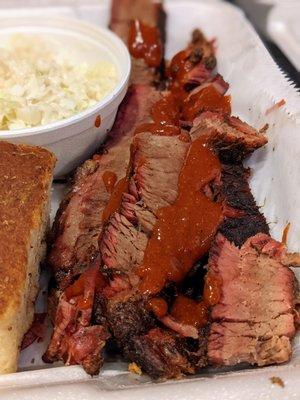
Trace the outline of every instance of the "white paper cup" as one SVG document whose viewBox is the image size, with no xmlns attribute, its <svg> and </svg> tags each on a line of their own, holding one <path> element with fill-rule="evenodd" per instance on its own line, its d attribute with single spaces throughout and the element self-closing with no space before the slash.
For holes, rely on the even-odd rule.
<svg viewBox="0 0 300 400">
<path fill-rule="evenodd" d="M 45 38 L 53 38 L 66 47 L 71 58 L 81 63 L 86 62 L 95 62 L 103 60 L 112 62 L 116 67 L 119 77 L 119 81 L 113 90 L 94 106 L 69 118 L 43 126 L 12 131 L 0 131 L 0 138 L 15 143 L 23 143 L 42 146 L 55 153 L 58 160 L 55 171 L 55 177 L 63 176 L 69 172 L 81 162 L 89 157 L 104 140 L 114 121 L 118 107 L 126 93 L 130 71 L 130 56 L 124 43 L 113 33 L 108 30 L 81 21 L 62 18 L 47 18 L 43 19 L 35 17 L 0 18 L 0 41 L 11 34 L 20 33 L 39 36 Z"/>
</svg>

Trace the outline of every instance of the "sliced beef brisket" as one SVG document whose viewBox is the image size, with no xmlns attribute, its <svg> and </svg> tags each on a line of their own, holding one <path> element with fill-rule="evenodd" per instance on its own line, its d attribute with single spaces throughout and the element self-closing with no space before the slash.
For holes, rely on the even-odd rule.
<svg viewBox="0 0 300 400">
<path fill-rule="evenodd" d="M 165 24 L 166 16 L 161 1 L 145 0 L 134 1 L 130 0 L 113 0 L 111 10 L 110 29 L 113 31 L 128 45 L 130 25 L 134 20 L 138 20 L 150 27 L 157 27 L 160 36 L 162 47 L 165 41 Z M 163 67 L 163 59 L 160 69 L 154 68 L 150 68 L 143 59 L 139 59 L 132 57 L 132 68 L 130 80 L 132 83 L 147 84 L 151 84 L 155 81 L 158 82 L 160 77 L 161 70 Z"/>
<path fill-rule="evenodd" d="M 149 68 L 142 60 L 135 60 L 131 81 L 127 94 L 119 108 L 114 125 L 100 153 L 84 163 L 77 171 L 72 189 L 62 203 L 54 223 L 48 261 L 54 272 L 58 289 L 63 291 L 59 296 L 58 302 L 53 335 L 45 356 L 47 361 L 63 360 L 67 363 L 75 363 L 82 364 L 86 371 L 91 374 L 98 373 L 102 362 L 102 349 L 109 335 L 107 328 L 105 311 L 106 303 L 103 299 L 102 288 L 98 281 L 103 280 L 98 271 L 97 280 L 92 290 L 88 291 L 90 300 L 86 305 L 85 298 L 86 276 L 97 261 L 98 249 L 98 238 L 105 220 L 109 217 L 108 206 L 109 200 L 118 198 L 117 191 L 121 191 L 122 177 L 124 181 L 129 160 L 131 140 L 138 125 L 149 122 L 151 107 L 160 99 L 160 92 L 151 85 L 159 78 L 156 68 Z M 163 53 L 165 16 L 161 3 L 142 0 L 133 2 L 125 0 L 113 1 L 111 27 L 127 44 L 129 24 L 133 18 L 140 18 L 146 15 L 146 23 L 159 29 L 162 52 L 161 64 L 163 65 Z M 115 279 L 114 284 L 110 286 L 108 291 L 117 291 L 124 287 L 122 281 Z M 74 292 L 72 296 L 67 297 L 70 290 Z M 78 289 L 84 292 L 78 297 Z M 80 309 L 84 301 L 84 312 Z"/>
<path fill-rule="evenodd" d="M 203 338 L 203 346 L 199 348 L 199 344 L 196 340 L 196 346 L 187 339 L 173 333 L 174 332 L 159 328 L 154 328 L 145 334 L 134 337 L 129 343 L 129 347 L 125 347 L 125 351 L 129 359 L 133 360 L 146 372 L 154 379 L 169 379 L 195 373 L 197 369 L 206 365 L 206 350 L 205 341 Z"/>
<path fill-rule="evenodd" d="M 250 154 L 254 151 L 267 143 L 267 138 L 246 123 L 235 117 L 229 117 L 220 113 L 206 111 L 193 121 L 193 126 L 191 130 L 191 135 L 206 135 L 208 142 L 214 148 L 223 162 L 232 163 L 239 162 L 243 160 L 245 156 Z"/>
<path fill-rule="evenodd" d="M 247 239 L 259 233 L 269 233 L 269 228 L 263 215 L 256 204 L 249 187 L 248 178 L 249 172 L 244 168 L 242 164 L 238 163 L 236 164 L 222 164 L 222 181 L 219 194 L 223 200 L 226 209 L 224 214 L 227 214 L 219 228 L 219 232 L 223 234 L 228 240 L 237 246 L 241 246 Z"/>
<path fill-rule="evenodd" d="M 189 144 L 182 141 L 177 137 L 159 136 L 145 132 L 135 136 L 132 155 L 133 171 L 129 186 L 129 193 L 123 195 L 120 211 L 113 215 L 101 238 L 100 249 L 105 269 L 113 267 L 114 272 L 124 272 L 131 271 L 142 263 L 144 252 L 148 239 L 148 235 L 156 221 L 155 213 L 158 209 L 175 201 L 177 194 L 177 185 L 178 177 L 182 167 Z"/>
<path fill-rule="evenodd" d="M 102 228 L 102 213 L 108 202 L 110 195 L 103 180 L 103 174 L 106 170 L 116 175 L 117 181 L 125 176 L 130 154 L 130 145 L 136 126 L 149 121 L 151 107 L 160 97 L 160 93 L 152 85 L 157 78 L 154 70 L 136 59 L 136 69 L 131 78 L 131 85 L 119 109 L 115 122 L 99 155 L 95 155 L 92 159 L 86 161 L 76 172 L 73 187 L 61 204 L 54 223 L 48 261 L 55 273 L 58 286 L 62 289 L 72 282 L 73 278 L 88 266 L 91 260 L 98 254 L 98 236 Z M 144 17 L 146 23 L 160 29 L 162 44 L 165 39 L 165 14 L 161 3 L 148 0 L 131 1 L 127 0 L 114 0 L 111 9 L 111 27 L 127 44 L 128 28 L 132 19 Z"/>
<path fill-rule="evenodd" d="M 139 293 L 137 269 L 142 264 L 145 250 L 154 225 L 157 219 L 157 211 L 164 207 L 174 203 L 178 195 L 178 179 L 192 140 L 199 138 L 201 130 L 191 132 L 191 141 L 184 140 L 179 136 L 166 137 L 154 135 L 146 132 L 136 135 L 133 143 L 129 189 L 128 193 L 123 194 L 120 210 L 112 216 L 101 237 L 99 246 L 103 262 L 102 271 L 114 282 L 115 275 L 129 283 L 125 290 L 107 296 L 107 318 L 112 332 L 126 356 L 131 360 L 137 362 L 145 371 L 154 377 L 166 378 L 177 377 L 182 374 L 194 372 L 206 364 L 206 341 L 202 331 L 179 323 L 169 316 L 159 319 L 154 319 L 148 305 L 149 296 Z M 240 132 L 230 132 L 222 126 L 219 130 L 219 137 L 217 150 L 222 143 L 226 143 L 229 135 L 232 143 L 240 140 Z M 222 187 L 224 191 L 221 195 L 222 201 L 226 190 L 229 191 L 230 179 L 227 179 L 227 186 Z M 188 342 L 193 342 L 193 348 L 189 349 Z M 165 350 L 168 357 L 164 354 L 164 343 L 168 344 Z M 233 203 L 228 199 L 229 206 L 234 207 Z M 253 200 L 249 191 L 251 202 Z M 171 343 L 174 348 L 170 350 Z M 145 351 L 141 350 L 145 345 Z"/>
<path fill-rule="evenodd" d="M 112 216 L 102 235 L 99 246 L 101 252 L 103 264 L 103 272 L 110 276 L 113 283 L 116 275 L 129 283 L 129 288 L 116 293 L 104 290 L 107 300 L 107 318 L 112 332 L 124 354 L 131 360 L 137 362 L 147 373 L 156 378 L 166 378 L 177 377 L 182 374 L 195 371 L 195 361 L 193 365 L 188 358 L 203 358 L 205 351 L 199 351 L 199 344 L 196 351 L 188 351 L 183 344 L 186 339 L 173 331 L 162 327 L 159 321 L 155 319 L 147 304 L 149 297 L 140 293 L 137 287 L 139 280 L 137 269 L 142 263 L 145 249 L 150 235 L 157 218 L 156 213 L 160 208 L 173 203 L 177 196 L 177 186 L 178 178 L 190 144 L 183 141 L 178 137 L 158 136 L 146 132 L 135 135 L 132 153 L 132 168 L 129 186 L 129 193 L 123 195 L 123 199 L 120 210 Z"/>
<path fill-rule="evenodd" d="M 60 297 L 53 336 L 45 356 L 47 361 L 62 360 L 69 364 L 79 363 L 91 374 L 98 373 L 102 361 L 101 350 L 111 334 L 126 358 L 137 363 L 143 370 L 155 379 L 177 378 L 185 374 L 192 374 L 209 363 L 213 365 L 232 365 L 243 362 L 261 365 L 284 362 L 289 359 L 291 352 L 291 340 L 295 332 L 293 315 L 294 305 L 294 277 L 288 266 L 298 264 L 299 255 L 287 255 L 284 246 L 268 237 L 269 229 L 254 200 L 247 182 L 248 172 L 242 166 L 243 158 L 267 143 L 266 137 L 236 117 L 230 117 L 230 97 L 223 97 L 229 85 L 218 75 L 211 76 L 216 64 L 213 42 L 207 41 L 200 31 L 196 30 L 188 47 L 173 59 L 167 69 L 168 87 L 172 94 L 183 95 L 182 105 L 170 115 L 158 107 L 154 113 L 152 106 L 163 95 L 150 86 L 156 80 L 159 68 L 149 68 L 144 60 L 133 58 L 132 85 L 119 110 L 116 121 L 101 154 L 86 162 L 77 172 L 74 187 L 62 204 L 54 226 L 54 238 L 49 257 L 60 288 L 65 290 Z M 195 177 L 197 195 L 219 209 L 214 216 L 211 209 L 194 224 L 205 230 L 205 222 L 216 219 L 208 236 L 208 244 L 202 254 L 206 254 L 200 265 L 208 264 L 202 301 L 198 301 L 200 282 L 193 282 L 190 275 L 186 299 L 201 315 L 199 320 L 181 319 L 179 314 L 174 313 L 174 305 L 179 303 L 182 280 L 186 273 L 183 260 L 192 254 L 183 239 L 184 257 L 180 258 L 165 247 L 163 253 L 171 256 L 167 261 L 176 272 L 164 274 L 158 285 L 146 290 L 141 284 L 149 278 L 149 265 L 145 268 L 145 256 L 163 210 L 174 205 L 180 196 L 180 178 L 191 153 L 196 160 L 195 150 L 211 153 L 207 175 L 203 178 L 200 170 L 206 170 L 202 162 Z M 113 0 L 110 27 L 127 43 L 135 19 L 149 27 L 159 28 L 162 42 L 165 38 L 164 28 L 165 16 L 160 1 L 143 0 L 137 1 Z M 195 114 L 182 112 L 184 102 L 189 105 L 206 88 L 224 101 L 217 112 L 203 111 L 208 108 L 195 107 Z M 115 206 L 107 213 L 107 206 L 114 197 L 103 176 L 106 171 L 113 175 L 116 182 L 124 182 Z M 162 127 L 166 122 L 176 128 L 170 137 Z M 183 203 L 188 212 L 198 202 Z M 163 307 L 158 311 L 153 306 L 154 299 Z M 222 162 L 222 166 L 217 158 L 207 147 L 214 150 Z M 200 233 L 194 242 L 200 246 Z M 207 250 L 213 239 L 213 244 L 209 256 Z M 179 126 L 185 126 L 189 131 L 180 131 Z M 195 276 L 202 280 L 203 274 L 197 272 Z M 197 297 L 197 301 L 189 299 L 189 295 Z M 213 298 L 205 304 L 207 295 Z M 207 324 L 208 310 L 212 314 Z M 159 123 L 159 130 L 152 127 Z M 192 147 L 196 141 L 200 147 Z M 198 252 L 193 261 L 200 257 Z"/>
<path fill-rule="evenodd" d="M 261 365 L 285 362 L 289 359 L 291 352 L 291 341 L 295 333 L 294 318 L 294 288 L 295 278 L 291 270 L 287 267 L 296 263 L 297 256 L 288 256 L 283 244 L 275 241 L 268 236 L 269 228 L 264 217 L 260 212 L 253 197 L 247 180 L 249 173 L 234 154 L 233 164 L 222 163 L 222 179 L 215 189 L 215 194 L 221 198 L 224 204 L 225 218 L 220 226 L 209 256 L 208 267 L 208 275 L 212 274 L 221 278 L 220 298 L 218 302 L 212 309 L 211 316 L 212 320 L 208 342 L 208 358 L 210 363 L 214 365 L 235 365 L 239 363 L 247 363 Z M 243 155 L 254 150 L 249 144 L 256 148 L 258 141 L 252 137 L 250 130 L 242 128 L 246 134 L 250 133 L 250 141 L 245 143 L 245 138 L 241 139 Z M 260 142 L 262 146 L 265 140 L 262 136 Z M 228 157 L 225 152 L 225 159 L 230 159 L 230 152 Z M 222 147 L 218 146 L 223 156 Z M 240 122 L 235 126 L 240 128 Z"/>
<path fill-rule="evenodd" d="M 212 117 L 212 122 L 207 119 L 210 115 L 206 113 L 200 117 L 200 124 L 195 122 L 204 134 L 211 138 L 221 158 L 226 161 L 222 165 L 221 181 L 212 185 L 211 194 L 222 199 L 224 206 L 224 219 L 220 226 L 209 256 L 207 277 L 217 277 L 217 282 L 222 282 L 219 288 L 220 297 L 211 312 L 211 322 L 208 340 L 208 360 L 210 364 L 222 366 L 243 363 L 262 365 L 285 362 L 289 359 L 291 352 L 291 341 L 295 333 L 294 318 L 294 275 L 288 267 L 292 262 L 292 257 L 287 257 L 284 246 L 268 237 L 269 229 L 264 217 L 260 212 L 251 193 L 247 179 L 249 174 L 240 162 L 243 157 L 265 143 L 265 138 L 254 132 L 238 120 L 234 120 L 234 128 L 229 120 Z M 223 130 L 222 141 L 219 144 L 217 133 Z"/>
<path fill-rule="evenodd" d="M 47 261 L 54 271 L 59 288 L 63 288 L 70 284 L 75 276 L 86 268 L 98 252 L 98 237 L 103 226 L 102 214 L 110 198 L 110 194 L 105 185 L 103 178 L 104 172 L 108 171 L 115 174 L 117 181 L 125 176 L 130 156 L 130 145 L 136 126 L 149 120 L 149 114 L 152 104 L 160 98 L 160 93 L 152 87 L 143 85 L 132 85 L 129 90 L 118 112 L 115 123 L 102 150 L 102 154 L 96 155 L 92 159 L 85 162 L 77 171 L 72 189 L 60 206 L 53 228 L 53 239 Z"/>
<path fill-rule="evenodd" d="M 91 325 L 93 303 L 96 293 L 106 284 L 99 271 L 99 259 L 96 259 L 93 263 L 87 270 L 83 272 L 78 280 L 60 295 L 55 315 L 54 323 L 55 327 L 49 344 L 47 350 L 43 356 L 44 362 L 51 362 L 63 360 L 66 365 L 81 364 L 88 373 L 92 375 L 98 374 L 103 361 L 102 356 L 102 349 L 106 341 L 109 337 L 109 333 L 105 324 Z"/>
<path fill-rule="evenodd" d="M 73 188 L 62 204 L 53 227 L 53 234 L 54 240 L 51 246 L 48 261 L 54 272 L 58 288 L 64 290 L 72 283 L 77 276 L 87 269 L 98 253 L 98 238 L 103 225 L 103 213 L 111 195 L 107 189 L 103 176 L 106 171 L 115 174 L 115 179 L 119 180 L 125 176 L 130 156 L 130 145 L 136 126 L 149 120 L 149 111 L 153 103 L 160 98 L 160 94 L 153 87 L 141 85 L 132 85 L 129 90 L 120 108 L 113 128 L 109 135 L 101 154 L 86 162 L 77 171 Z M 83 365 L 87 372 L 97 374 L 102 363 L 101 351 L 109 335 L 107 331 L 105 314 L 100 315 L 100 302 L 95 310 L 93 306 L 94 297 L 98 299 L 103 297 L 98 293 L 93 291 L 93 299 L 89 305 L 88 309 L 91 314 L 87 323 L 83 327 L 78 315 L 78 307 L 72 298 L 68 300 L 65 293 L 60 294 L 54 325 L 54 331 L 44 359 L 50 362 L 57 360 L 63 360 L 67 363 L 78 363 Z M 85 349 L 83 353 L 75 346 L 76 342 L 80 346 Z M 98 322 L 94 317 L 92 323 L 92 312 L 98 314 Z M 88 343 L 84 342 L 80 335 L 86 336 Z"/>
<path fill-rule="evenodd" d="M 239 249 L 219 232 L 211 249 L 209 263 L 209 273 L 219 276 L 222 282 L 219 303 L 213 307 L 211 316 L 213 321 L 210 329 L 208 345 L 208 361 L 214 365 L 235 365 L 241 363 L 257 364 L 261 366 L 289 361 L 291 354 L 291 341 L 295 333 L 294 312 L 294 302 L 295 280 L 294 274 L 289 268 L 289 258 L 286 254 L 286 249 L 284 245 L 272 239 L 266 234 L 260 233 L 249 238 Z"/>
<path fill-rule="evenodd" d="M 213 182 L 208 186 L 206 192 L 208 196 L 217 199 L 223 203 L 223 219 L 217 231 L 222 234 L 229 242 L 239 247 L 243 245 L 247 239 L 259 233 L 269 234 L 269 228 L 265 218 L 256 204 L 250 189 L 248 181 L 249 174 L 249 170 L 244 168 L 241 163 L 229 164 L 223 163 L 220 179 Z M 208 256 L 205 256 L 195 265 L 186 278 L 183 283 L 181 289 L 185 294 L 197 299 L 201 298 L 204 286 L 204 278 L 206 271 L 205 266 L 208 262 Z"/>
<path fill-rule="evenodd" d="M 161 1 L 141 0 L 137 1 L 127 0 L 112 0 L 111 13 L 109 28 L 113 31 L 127 44 L 128 35 L 130 22 L 135 19 L 141 19 L 146 24 L 153 27 L 153 26 L 158 27 L 161 33 L 162 40 L 165 41 L 165 13 L 163 9 Z"/>
</svg>

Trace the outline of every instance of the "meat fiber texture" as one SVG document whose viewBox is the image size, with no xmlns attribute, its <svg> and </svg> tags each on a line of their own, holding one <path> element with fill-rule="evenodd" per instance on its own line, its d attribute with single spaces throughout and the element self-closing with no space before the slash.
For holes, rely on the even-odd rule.
<svg viewBox="0 0 300 400">
<path fill-rule="evenodd" d="M 247 240 L 240 249 L 226 239 L 222 234 L 218 233 L 210 252 L 209 267 L 209 273 L 218 276 L 222 281 L 222 292 L 219 303 L 213 307 L 211 315 L 213 321 L 210 328 L 208 344 L 208 359 L 214 365 L 235 365 L 243 362 L 260 366 L 289 361 L 292 352 L 291 341 L 295 334 L 294 313 L 294 295 L 295 288 L 294 275 L 290 269 L 285 267 L 290 265 L 283 245 L 263 233 L 259 233 Z"/>
<path fill-rule="evenodd" d="M 115 338 L 125 356 L 136 363 L 153 378 L 172 378 L 177 377 L 184 373 L 195 373 L 195 367 L 205 365 L 205 341 L 200 333 L 197 343 L 192 350 L 183 336 L 159 327 L 147 309 L 147 296 L 138 294 L 136 290 L 136 269 L 142 262 L 149 235 L 156 221 L 156 211 L 162 207 L 173 203 L 177 196 L 177 180 L 190 144 L 185 142 L 176 137 L 160 136 L 144 132 L 136 135 L 132 147 L 132 175 L 129 185 L 129 193 L 123 195 L 122 203 L 119 212 L 114 213 L 102 233 L 99 244 L 99 248 L 105 268 L 113 278 L 110 284 L 109 293 L 106 287 L 107 303 L 106 317 Z"/>
<path fill-rule="evenodd" d="M 160 97 L 160 93 L 148 85 L 132 85 L 128 90 L 127 94 L 119 109 L 114 125 L 107 138 L 105 150 L 101 156 L 86 161 L 76 172 L 75 181 L 71 191 L 65 198 L 61 205 L 52 230 L 54 238 L 48 258 L 48 262 L 55 272 L 57 281 L 62 289 L 68 284 L 74 275 L 84 270 L 91 260 L 97 253 L 97 240 L 102 228 L 102 213 L 108 202 L 109 196 L 103 181 L 103 173 L 108 170 L 114 172 L 118 180 L 125 176 L 130 154 L 130 146 L 135 127 L 141 123 L 148 121 L 151 105 Z"/>
</svg>

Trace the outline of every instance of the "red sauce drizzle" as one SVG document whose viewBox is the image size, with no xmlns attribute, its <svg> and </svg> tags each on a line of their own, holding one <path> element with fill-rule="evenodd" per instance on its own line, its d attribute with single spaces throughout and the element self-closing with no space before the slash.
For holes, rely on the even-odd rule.
<svg viewBox="0 0 300 400">
<path fill-rule="evenodd" d="M 171 310 L 171 314 L 176 320 L 185 324 L 194 326 L 198 328 L 205 326 L 208 320 L 208 316 L 209 308 L 219 303 L 221 296 L 222 278 L 210 271 L 205 275 L 205 282 L 203 294 L 203 298 L 201 302 L 197 302 L 183 295 L 179 295 L 175 300 Z"/>
<path fill-rule="evenodd" d="M 178 321 L 185 324 L 194 326 L 198 328 L 205 326 L 208 320 L 208 316 L 209 308 L 219 303 L 221 296 L 222 278 L 211 271 L 209 271 L 205 277 L 205 282 L 203 294 L 203 298 L 201 302 L 197 302 L 183 295 L 179 295 L 175 300 L 171 310 L 171 315 Z"/>
<path fill-rule="evenodd" d="M 98 115 L 95 120 L 95 127 L 98 128 L 100 127 L 101 123 L 101 117 L 102 116 Z"/>
<path fill-rule="evenodd" d="M 199 114 L 204 111 L 214 111 L 229 114 L 231 113 L 231 99 L 229 95 L 225 96 L 221 95 L 212 85 L 210 85 L 201 90 L 201 91 L 190 96 L 188 100 L 184 101 L 183 109 L 182 114 L 183 119 L 191 121 Z"/>
<path fill-rule="evenodd" d="M 114 172 L 110 171 L 105 171 L 103 174 L 102 179 L 106 188 L 107 192 L 111 194 L 115 186 L 117 180 L 117 176 Z"/>
<path fill-rule="evenodd" d="M 64 292 L 67 300 L 75 299 L 78 309 L 85 310 L 93 307 L 93 298 L 89 290 L 89 285 L 91 281 L 95 281 L 95 286 L 96 290 L 99 290 L 105 286 L 105 279 L 98 269 L 97 267 L 92 267 L 87 270 L 83 272 L 77 280 L 70 286 Z"/>
<path fill-rule="evenodd" d="M 174 302 L 171 310 L 171 314 L 176 320 L 185 324 L 194 326 L 198 328 L 205 325 L 207 322 L 208 314 L 208 310 L 207 305 L 203 302 L 197 302 L 183 295 L 179 295 Z"/>
<path fill-rule="evenodd" d="M 145 60 L 146 64 L 150 67 L 158 67 L 162 60 L 162 45 L 159 32 L 156 27 L 152 27 L 143 23 L 140 20 L 136 19 L 130 23 L 128 39 L 128 45 L 129 51 L 132 56 L 136 58 L 141 58 Z"/>
<path fill-rule="evenodd" d="M 109 200 L 104 210 L 103 209 L 102 220 L 104 222 L 108 221 L 108 220 L 112 214 L 118 210 L 121 204 L 122 196 L 123 193 L 128 191 L 128 179 L 129 178 L 125 177 L 121 179 L 120 179 L 114 187 Z"/>
<path fill-rule="evenodd" d="M 168 136 L 175 135 L 179 135 L 181 131 L 179 124 L 179 119 L 180 117 L 178 104 L 172 94 L 168 94 L 154 104 L 151 110 L 151 115 L 153 122 L 149 123 L 142 124 L 138 126 L 135 132 L 136 134 L 142 132 L 151 132 L 152 134 Z"/>
<path fill-rule="evenodd" d="M 222 281 L 222 278 L 219 276 L 210 271 L 206 274 L 205 278 L 205 282 L 203 296 L 203 300 L 207 306 L 212 306 L 217 305 L 219 301 L 221 296 Z"/>
<path fill-rule="evenodd" d="M 207 198 L 201 190 L 204 186 L 220 173 L 221 169 L 220 161 L 214 153 L 206 147 L 201 137 L 192 143 L 184 165 L 179 176 L 178 187 L 178 196 L 174 204 L 160 209 L 157 213 L 157 221 L 154 227 L 152 235 L 147 245 L 142 266 L 138 269 L 138 273 L 141 279 L 140 290 L 144 293 L 157 294 L 168 281 L 178 282 L 183 278 L 195 262 L 208 251 L 222 215 L 221 205 Z"/>
<path fill-rule="evenodd" d="M 168 310 L 168 306 L 165 300 L 161 298 L 157 297 L 149 300 L 148 305 L 150 309 L 156 316 L 156 317 L 160 319 L 166 315 Z"/>
</svg>

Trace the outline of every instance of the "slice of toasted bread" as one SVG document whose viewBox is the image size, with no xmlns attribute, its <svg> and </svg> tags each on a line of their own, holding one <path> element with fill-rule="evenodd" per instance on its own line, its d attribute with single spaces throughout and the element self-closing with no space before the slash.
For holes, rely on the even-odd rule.
<svg viewBox="0 0 300 400">
<path fill-rule="evenodd" d="M 20 347 L 23 336 L 32 323 L 34 311 L 34 304 L 38 291 L 39 265 L 45 253 L 46 248 L 44 239 L 49 217 L 50 192 L 55 162 L 55 156 L 45 149 L 26 145 L 17 145 L 6 142 L 0 140 L 0 373 L 16 372 Z"/>
</svg>

